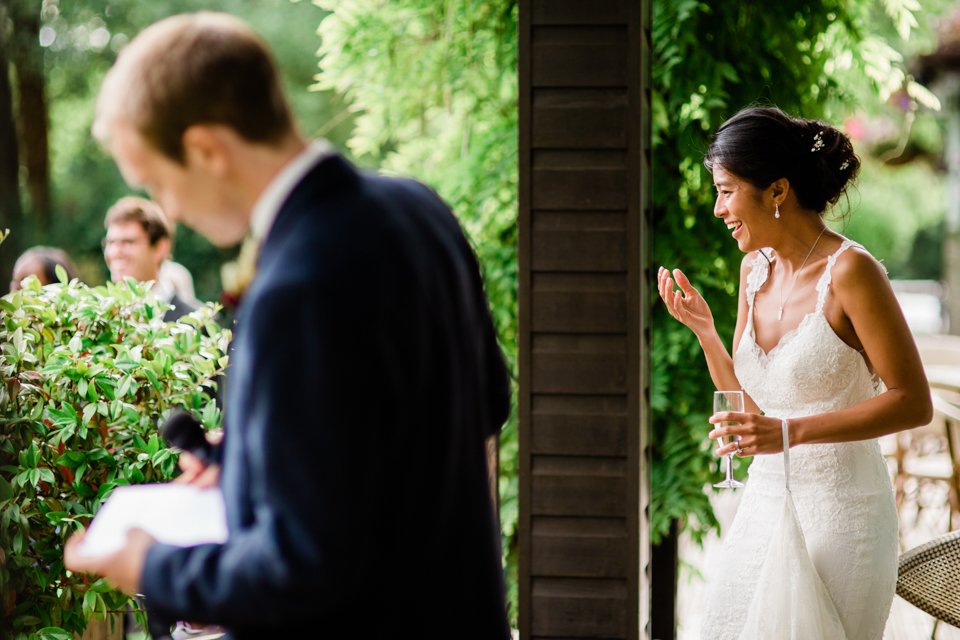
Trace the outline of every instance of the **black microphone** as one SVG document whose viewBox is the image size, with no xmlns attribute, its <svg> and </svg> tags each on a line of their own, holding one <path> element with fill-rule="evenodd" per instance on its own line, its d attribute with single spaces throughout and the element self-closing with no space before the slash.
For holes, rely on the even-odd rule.
<svg viewBox="0 0 960 640">
<path fill-rule="evenodd" d="M 204 430 L 200 422 L 191 414 L 183 409 L 171 413 L 160 428 L 160 434 L 169 444 L 183 451 L 188 452 L 195 456 L 205 465 L 214 464 L 213 446 L 207 441 Z"/>
</svg>

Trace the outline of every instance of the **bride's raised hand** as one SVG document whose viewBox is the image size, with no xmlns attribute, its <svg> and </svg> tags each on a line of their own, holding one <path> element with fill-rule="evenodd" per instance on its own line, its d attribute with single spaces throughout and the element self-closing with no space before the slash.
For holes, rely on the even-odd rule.
<svg viewBox="0 0 960 640">
<path fill-rule="evenodd" d="M 658 285 L 659 295 L 666 305 L 670 315 L 689 328 L 699 337 L 704 335 L 714 330 L 714 320 L 708 304 L 679 269 L 669 270 L 660 266 L 658 273 Z M 680 289 L 674 289 L 674 277 L 677 285 Z"/>
</svg>

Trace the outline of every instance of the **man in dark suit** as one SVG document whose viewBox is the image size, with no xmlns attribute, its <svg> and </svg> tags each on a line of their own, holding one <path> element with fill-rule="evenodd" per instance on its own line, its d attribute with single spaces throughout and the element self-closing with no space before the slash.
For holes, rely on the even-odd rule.
<svg viewBox="0 0 960 640">
<path fill-rule="evenodd" d="M 122 52 L 102 87 L 95 129 L 131 185 L 145 187 L 170 216 L 193 227 L 221 246 L 238 242 L 249 232 L 260 247 L 255 278 L 241 304 L 227 392 L 227 426 L 221 476 L 230 530 L 227 543 L 176 549 L 135 532 L 120 553 L 92 560 L 76 555 L 79 534 L 67 544 L 67 567 L 101 574 L 126 591 L 144 593 L 150 618 L 223 624 L 235 638 L 508 638 L 498 534 L 488 482 L 484 441 L 498 432 L 509 411 L 509 387 L 475 259 L 453 214 L 433 192 L 415 181 L 362 174 L 324 143 L 308 144 L 296 131 L 271 58 L 263 43 L 241 22 L 221 14 L 197 14 L 167 19 L 145 30 Z"/>
<path fill-rule="evenodd" d="M 196 309 L 197 305 L 179 296 L 173 285 L 161 278 L 161 265 L 171 256 L 174 228 L 157 204 L 143 198 L 128 196 L 117 201 L 108 211 L 103 221 L 106 233 L 103 243 L 104 259 L 109 269 L 112 281 L 121 282 L 128 277 L 140 282 L 154 282 L 151 292 L 156 298 L 170 306 L 164 313 L 164 321 L 173 322 Z"/>
</svg>

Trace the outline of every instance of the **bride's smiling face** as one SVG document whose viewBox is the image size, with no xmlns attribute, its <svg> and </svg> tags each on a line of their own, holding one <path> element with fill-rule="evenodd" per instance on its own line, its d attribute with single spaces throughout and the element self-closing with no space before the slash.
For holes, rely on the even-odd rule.
<svg viewBox="0 0 960 640">
<path fill-rule="evenodd" d="M 762 240 L 769 225 L 775 220 L 773 200 L 769 206 L 765 206 L 764 192 L 743 179 L 731 174 L 719 165 L 714 165 L 712 172 L 717 195 L 714 211 L 715 216 L 722 219 L 736 241 L 740 250 L 745 253 L 767 246 Z"/>
</svg>

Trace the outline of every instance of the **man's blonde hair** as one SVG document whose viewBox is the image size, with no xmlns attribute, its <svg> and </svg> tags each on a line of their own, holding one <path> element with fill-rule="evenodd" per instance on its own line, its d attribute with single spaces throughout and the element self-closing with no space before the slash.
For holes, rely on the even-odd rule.
<svg viewBox="0 0 960 640">
<path fill-rule="evenodd" d="M 283 91 L 277 67 L 267 46 L 245 23 L 227 14 L 201 12 L 174 16 L 157 22 L 140 33 L 123 49 L 105 78 L 98 98 L 93 133 L 101 142 L 107 143 L 112 125 L 121 121 L 132 126 L 155 149 L 178 163 L 184 163 L 183 133 L 196 123 L 226 125 L 247 141 L 268 144 L 280 143 L 294 131 L 293 117 Z"/>
</svg>

